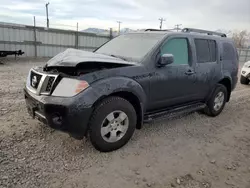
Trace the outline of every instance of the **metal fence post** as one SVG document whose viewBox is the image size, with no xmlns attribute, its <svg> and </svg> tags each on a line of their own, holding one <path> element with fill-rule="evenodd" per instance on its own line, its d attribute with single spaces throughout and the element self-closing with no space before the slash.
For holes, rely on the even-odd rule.
<svg viewBox="0 0 250 188">
<path fill-rule="evenodd" d="M 248 58 L 248 54 L 249 50 L 246 50 L 245 62 L 247 62 Z"/>
<path fill-rule="evenodd" d="M 36 32 L 36 20 L 34 15 L 34 47 L 35 57 L 37 57 L 37 45 Z"/>
<path fill-rule="evenodd" d="M 75 48 L 78 49 L 78 32 L 76 32 L 75 35 Z"/>
<path fill-rule="evenodd" d="M 110 30 L 110 41 L 113 37 L 113 32 L 111 27 Z"/>
</svg>

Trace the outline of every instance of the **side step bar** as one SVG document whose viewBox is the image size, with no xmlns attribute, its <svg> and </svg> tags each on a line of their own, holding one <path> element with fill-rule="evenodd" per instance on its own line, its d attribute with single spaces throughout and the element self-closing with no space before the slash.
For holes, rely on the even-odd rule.
<svg viewBox="0 0 250 188">
<path fill-rule="evenodd" d="M 197 103 L 195 104 L 189 105 L 181 107 L 174 108 L 165 110 L 166 111 L 154 112 L 156 113 L 145 114 L 144 121 L 146 123 L 150 122 L 154 120 L 169 118 L 170 118 L 186 114 L 200 110 L 205 108 L 206 106 L 206 104 L 202 103 Z"/>
</svg>

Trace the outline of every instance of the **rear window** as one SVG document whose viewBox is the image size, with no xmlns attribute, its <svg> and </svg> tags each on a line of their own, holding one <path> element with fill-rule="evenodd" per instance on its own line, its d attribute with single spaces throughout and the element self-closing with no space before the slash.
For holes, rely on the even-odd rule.
<svg viewBox="0 0 250 188">
<path fill-rule="evenodd" d="M 196 52 L 197 58 L 198 63 L 204 63 L 211 62 L 215 62 L 217 58 L 217 51 L 216 42 L 214 40 L 200 39 L 195 39 Z"/>
<path fill-rule="evenodd" d="M 216 51 L 216 42 L 213 40 L 208 40 L 210 52 L 210 58 L 212 59 L 209 59 L 213 62 L 217 61 L 216 60 L 216 54 L 217 56 Z"/>
<path fill-rule="evenodd" d="M 233 60 L 237 59 L 237 57 L 233 46 L 231 45 L 233 44 L 227 43 L 223 43 L 223 60 Z"/>
</svg>

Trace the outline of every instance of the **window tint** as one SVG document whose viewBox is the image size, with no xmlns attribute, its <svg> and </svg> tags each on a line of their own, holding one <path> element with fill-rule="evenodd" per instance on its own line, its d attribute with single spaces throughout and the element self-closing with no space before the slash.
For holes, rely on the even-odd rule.
<svg viewBox="0 0 250 188">
<path fill-rule="evenodd" d="M 235 51 L 233 47 L 230 43 L 223 43 L 223 60 L 234 60 L 236 59 L 235 52 Z"/>
<path fill-rule="evenodd" d="M 195 39 L 196 51 L 197 59 L 198 63 L 215 62 L 217 58 L 216 47 L 216 42 L 213 40 L 199 39 Z"/>
<path fill-rule="evenodd" d="M 212 62 L 215 62 L 217 58 L 216 57 L 216 42 L 212 40 L 208 40 L 210 52 L 210 59 L 211 57 L 210 61 Z"/>
<path fill-rule="evenodd" d="M 164 44 L 161 49 L 161 55 L 164 54 L 172 54 L 174 57 L 174 63 L 172 64 L 188 64 L 188 44 L 187 39 L 181 38 L 177 38 L 175 39 L 171 39 L 167 41 L 168 42 Z"/>
</svg>

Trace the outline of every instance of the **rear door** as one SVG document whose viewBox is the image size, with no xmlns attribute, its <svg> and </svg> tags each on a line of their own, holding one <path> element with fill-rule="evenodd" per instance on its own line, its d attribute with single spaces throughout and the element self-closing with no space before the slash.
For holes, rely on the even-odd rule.
<svg viewBox="0 0 250 188">
<path fill-rule="evenodd" d="M 210 92 L 213 86 L 219 81 L 221 74 L 221 66 L 219 54 L 219 50 L 218 45 L 216 40 L 200 38 L 194 38 L 193 40 L 195 48 L 195 53 L 196 59 L 195 57 L 196 62 L 195 66 L 196 78 L 196 87 L 199 88 L 199 93 L 198 97 L 200 100 L 204 100 L 205 98 Z"/>
</svg>

